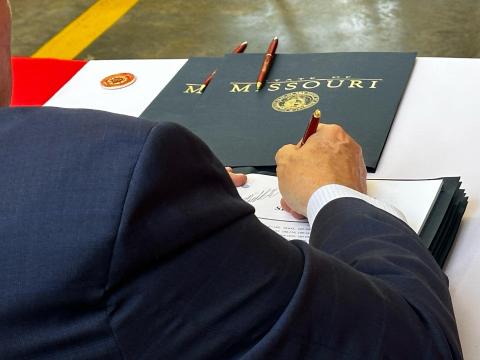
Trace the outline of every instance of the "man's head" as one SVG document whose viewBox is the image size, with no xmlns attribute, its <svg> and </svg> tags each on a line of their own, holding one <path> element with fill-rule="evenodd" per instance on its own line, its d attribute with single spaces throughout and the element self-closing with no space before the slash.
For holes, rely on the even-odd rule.
<svg viewBox="0 0 480 360">
<path fill-rule="evenodd" d="M 11 27 L 11 17 L 10 6 L 8 0 L 0 0 L 0 106 L 5 106 L 9 105 L 11 96 L 11 64 L 10 55 Z"/>
</svg>

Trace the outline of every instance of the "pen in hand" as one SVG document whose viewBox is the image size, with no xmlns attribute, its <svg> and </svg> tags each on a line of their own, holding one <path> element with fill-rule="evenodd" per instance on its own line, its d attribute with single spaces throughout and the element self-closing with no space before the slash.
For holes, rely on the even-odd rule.
<svg viewBox="0 0 480 360">
<path fill-rule="evenodd" d="M 316 109 L 312 115 L 311 119 L 310 119 L 305 132 L 302 139 L 300 143 L 300 147 L 304 145 L 308 138 L 315 133 L 319 123 L 321 115 L 320 109 Z M 291 208 L 282 197 L 281 202 L 281 207 L 289 213 L 296 219 L 302 219 L 306 217 L 299 213 L 298 213 Z"/>
<path fill-rule="evenodd" d="M 321 115 L 320 109 L 316 109 L 312 115 L 305 132 L 301 141 L 300 146 L 303 146 L 310 136 L 314 134 L 315 133 L 319 123 Z"/>
</svg>

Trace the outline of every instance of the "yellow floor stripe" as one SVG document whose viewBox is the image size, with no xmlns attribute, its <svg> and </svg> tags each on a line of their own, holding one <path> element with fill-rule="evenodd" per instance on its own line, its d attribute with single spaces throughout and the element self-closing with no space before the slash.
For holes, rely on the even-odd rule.
<svg viewBox="0 0 480 360">
<path fill-rule="evenodd" d="M 41 58 L 47 57 L 65 59 L 73 59 L 108 29 L 135 5 L 140 0 L 99 0 L 51 39 L 32 55 L 32 57 Z"/>
</svg>

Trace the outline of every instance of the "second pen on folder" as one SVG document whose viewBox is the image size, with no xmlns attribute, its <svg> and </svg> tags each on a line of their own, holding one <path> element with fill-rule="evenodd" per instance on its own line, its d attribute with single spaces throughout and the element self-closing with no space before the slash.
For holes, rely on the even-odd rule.
<svg viewBox="0 0 480 360">
<path fill-rule="evenodd" d="M 217 70 L 216 68 L 214 71 L 213 71 L 206 77 L 201 86 L 199 92 L 202 93 L 209 84 L 213 78 Z M 248 44 L 248 43 L 246 40 L 238 45 L 233 49 L 232 53 L 238 53 L 236 54 L 242 53 L 244 52 Z"/>
<path fill-rule="evenodd" d="M 274 37 L 270 43 L 268 48 L 264 56 L 263 62 L 258 75 L 256 85 L 257 91 L 261 89 L 262 88 L 264 84 L 269 71 L 273 62 L 273 60 L 278 43 L 278 38 Z"/>
</svg>

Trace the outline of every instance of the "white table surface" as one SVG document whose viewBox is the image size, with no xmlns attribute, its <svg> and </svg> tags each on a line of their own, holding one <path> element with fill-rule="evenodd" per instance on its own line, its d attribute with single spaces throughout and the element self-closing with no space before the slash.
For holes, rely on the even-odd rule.
<svg viewBox="0 0 480 360">
<path fill-rule="evenodd" d="M 480 182 L 480 59 L 428 58 L 417 58 L 417 61 L 376 172 L 369 178 L 430 178 L 448 176 L 460 176 L 470 200 L 455 243 L 445 268 L 450 280 L 450 288 L 465 359 L 480 359 L 480 240 L 480 210 L 479 206 Z M 129 60 L 91 61 L 45 105 L 53 106 L 93 108 L 136 116 L 140 115 L 153 98 L 158 94 L 184 63 L 184 59 L 172 60 Z M 128 71 L 135 73 L 138 78 L 136 83 L 124 91 L 99 91 L 98 80 L 111 73 Z"/>
<path fill-rule="evenodd" d="M 480 211 L 479 206 L 480 184 L 480 59 L 426 58 L 418 58 L 412 75 L 376 172 L 370 178 L 426 178 L 446 176 L 460 176 L 469 198 L 469 202 L 455 243 L 445 266 L 445 270 L 450 280 L 450 289 L 465 359 L 480 359 Z"/>
</svg>

